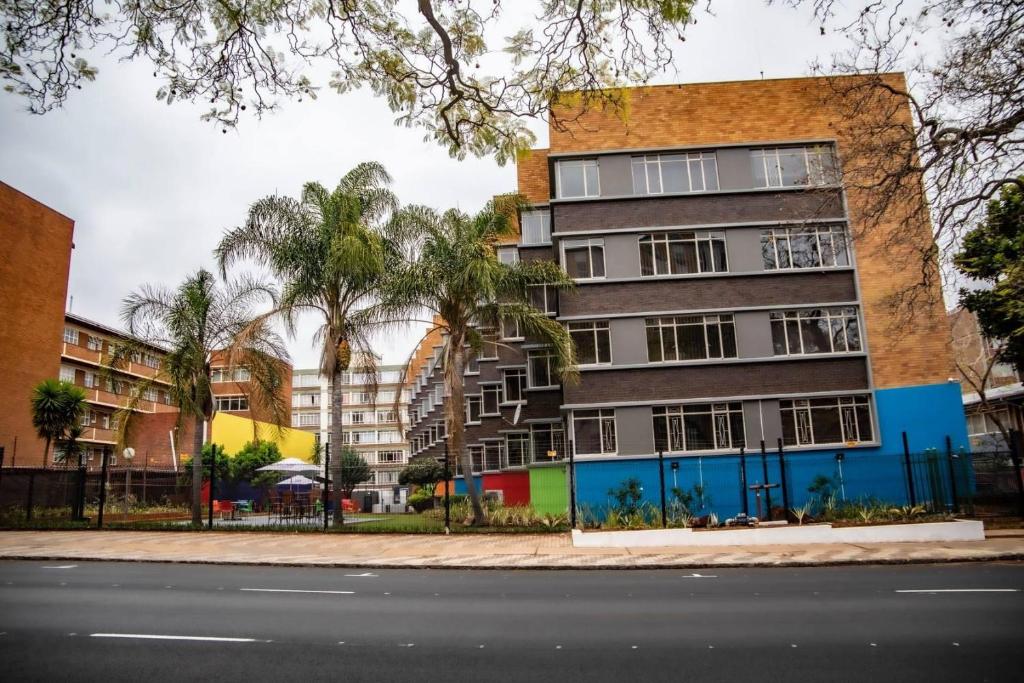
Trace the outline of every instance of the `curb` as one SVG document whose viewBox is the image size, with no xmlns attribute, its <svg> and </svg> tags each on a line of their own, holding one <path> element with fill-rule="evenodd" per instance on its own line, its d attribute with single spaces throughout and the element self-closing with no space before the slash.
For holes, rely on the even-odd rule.
<svg viewBox="0 0 1024 683">
<path fill-rule="evenodd" d="M 249 561 L 202 559 L 172 559 L 118 558 L 91 556 L 45 555 L 0 555 L 0 561 L 64 561 L 149 563 L 195 565 L 367 569 L 413 569 L 526 571 L 537 570 L 561 570 L 565 571 L 686 569 L 783 568 L 851 566 L 857 565 L 872 566 L 998 562 L 1013 562 L 1024 561 L 1024 552 L 1000 553 L 949 558 L 881 558 L 834 560 L 819 562 L 788 560 L 757 562 L 678 562 L 664 561 L 647 564 L 598 564 L 590 563 L 578 565 L 559 564 L 501 565 L 460 564 L 429 561 L 414 564 L 382 561 L 333 561 L 323 562 Z"/>
</svg>

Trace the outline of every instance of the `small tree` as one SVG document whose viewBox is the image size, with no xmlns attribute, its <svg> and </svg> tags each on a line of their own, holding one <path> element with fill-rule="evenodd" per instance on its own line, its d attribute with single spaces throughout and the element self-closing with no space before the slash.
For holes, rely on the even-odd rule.
<svg viewBox="0 0 1024 683">
<path fill-rule="evenodd" d="M 418 457 L 412 459 L 400 473 L 398 480 L 400 485 L 414 485 L 424 488 L 428 488 L 432 491 L 436 484 L 444 479 L 445 474 L 443 465 L 435 459 L 430 457 Z"/>
<path fill-rule="evenodd" d="M 47 379 L 35 386 L 31 400 L 32 421 L 38 435 L 45 440 L 44 457 L 44 467 L 48 459 L 51 444 L 68 438 L 70 430 L 79 425 L 87 405 L 84 391 L 73 384 L 52 379 Z M 75 437 L 75 442 L 82 432 L 78 431 Z"/>
<path fill-rule="evenodd" d="M 359 453 L 348 447 L 342 449 L 340 460 L 340 474 L 339 487 L 345 498 L 350 498 L 356 486 L 371 479 L 371 470 L 364 458 Z"/>
<path fill-rule="evenodd" d="M 226 454 L 223 446 L 213 443 L 208 443 L 202 446 L 202 459 L 201 464 L 203 481 L 209 481 L 211 473 L 211 467 L 215 465 L 216 482 L 223 482 L 231 478 L 232 464 Z M 193 468 L 183 468 L 179 476 L 179 482 L 183 485 L 191 485 L 193 474 Z"/>
<path fill-rule="evenodd" d="M 255 488 L 265 493 L 283 477 L 281 472 L 260 472 L 259 468 L 275 463 L 283 458 L 279 448 L 275 443 L 263 441 L 246 443 L 233 459 L 231 477 L 234 482 L 246 481 Z"/>
</svg>

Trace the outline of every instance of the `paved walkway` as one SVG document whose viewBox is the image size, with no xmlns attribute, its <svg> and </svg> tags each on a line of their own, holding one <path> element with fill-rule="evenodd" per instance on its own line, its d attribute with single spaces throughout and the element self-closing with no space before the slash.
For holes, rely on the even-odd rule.
<svg viewBox="0 0 1024 683">
<path fill-rule="evenodd" d="M 0 531 L 0 559 L 99 560 L 385 568 L 555 568 L 578 569 L 647 568 L 689 568 L 954 562 L 1000 560 L 1024 560 L 1024 532 L 1017 530 L 990 533 L 986 541 L 937 543 L 838 544 L 807 546 L 766 546 L 723 548 L 574 548 L 568 534 L 459 534 L 448 537 L 433 535 L 266 533 L 103 531 Z"/>
</svg>

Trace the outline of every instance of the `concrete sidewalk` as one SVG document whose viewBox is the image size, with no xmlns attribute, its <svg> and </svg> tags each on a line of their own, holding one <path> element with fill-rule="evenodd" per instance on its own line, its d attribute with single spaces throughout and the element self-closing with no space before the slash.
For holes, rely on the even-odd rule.
<svg viewBox="0 0 1024 683">
<path fill-rule="evenodd" d="M 984 542 L 910 543 L 693 548 L 573 548 L 569 534 L 458 534 L 447 537 L 435 535 L 348 534 L 107 531 L 0 531 L 0 559 L 147 561 L 157 562 L 384 568 L 612 569 L 619 568 L 694 568 L 959 562 L 1024 559 L 1024 534 L 1019 530 L 992 532 Z"/>
</svg>

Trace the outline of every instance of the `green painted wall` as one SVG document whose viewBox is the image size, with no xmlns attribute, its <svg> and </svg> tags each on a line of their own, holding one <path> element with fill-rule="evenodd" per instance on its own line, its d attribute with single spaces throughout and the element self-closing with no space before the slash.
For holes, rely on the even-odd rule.
<svg viewBox="0 0 1024 683">
<path fill-rule="evenodd" d="M 535 510 L 543 515 L 549 513 L 554 515 L 567 514 L 568 510 L 568 491 L 565 465 L 549 466 L 537 466 L 529 468 L 530 490 L 530 501 Z"/>
</svg>

